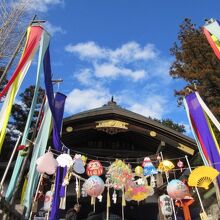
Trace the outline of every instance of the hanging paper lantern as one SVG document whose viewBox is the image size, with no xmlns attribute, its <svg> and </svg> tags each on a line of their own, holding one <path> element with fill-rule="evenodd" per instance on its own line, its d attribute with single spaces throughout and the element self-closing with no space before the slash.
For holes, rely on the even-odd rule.
<svg viewBox="0 0 220 220">
<path fill-rule="evenodd" d="M 75 159 L 73 167 L 74 171 L 79 174 L 83 174 L 85 171 L 84 164 L 81 158 L 81 157 L 77 159 Z"/>
<path fill-rule="evenodd" d="M 200 166 L 192 171 L 192 172 L 189 176 L 188 180 L 188 184 L 189 186 L 202 187 L 206 189 L 208 189 L 210 184 L 212 183 L 215 178 L 219 175 L 219 172 L 215 169 L 211 167 L 207 166 Z"/>
<path fill-rule="evenodd" d="M 175 167 L 173 163 L 171 161 L 165 160 L 161 162 L 160 163 L 158 167 L 159 172 L 160 171 L 167 172 Z"/>
<path fill-rule="evenodd" d="M 164 194 L 165 195 L 160 196 L 159 199 L 161 210 L 162 214 L 167 217 L 170 216 L 172 216 L 173 212 L 172 208 L 171 199 L 169 196 Z"/>
<path fill-rule="evenodd" d="M 182 173 L 182 167 L 183 169 L 184 165 L 183 163 L 180 159 L 177 164 L 177 165 L 181 170 Z"/>
<path fill-rule="evenodd" d="M 104 183 L 102 179 L 100 177 L 96 176 L 92 176 L 88 178 L 83 185 L 83 188 L 89 196 L 93 197 L 97 197 L 103 193 L 104 189 Z"/>
<path fill-rule="evenodd" d="M 169 196 L 174 199 L 179 200 L 183 199 L 188 196 L 190 196 L 188 187 L 181 181 L 177 179 L 174 179 L 170 181 L 167 186 L 167 191 Z"/>
<path fill-rule="evenodd" d="M 99 176 L 103 174 L 103 167 L 101 163 L 97 160 L 93 160 L 89 162 L 86 169 L 86 172 L 88 176 L 94 176 L 92 175 Z"/>
<path fill-rule="evenodd" d="M 59 166 L 61 167 L 65 167 L 67 166 L 68 168 L 72 166 L 73 165 L 73 161 L 72 157 L 68 154 L 62 153 L 64 154 L 59 155 L 56 159 L 58 163 Z"/>
<path fill-rule="evenodd" d="M 143 162 L 142 165 L 144 168 L 144 172 L 143 170 L 144 176 L 154 175 L 152 174 L 157 174 L 158 172 L 154 166 L 153 165 L 149 157 L 145 157 Z"/>
<path fill-rule="evenodd" d="M 42 174 L 45 173 L 49 174 L 50 175 L 54 174 L 56 171 L 56 167 L 57 169 L 58 164 L 55 158 L 54 158 L 52 153 L 51 152 L 47 152 L 36 160 L 37 168 L 36 168 L 38 172 Z"/>
<path fill-rule="evenodd" d="M 108 182 L 108 180 L 113 188 L 118 190 L 124 188 L 127 184 L 133 177 L 132 171 L 129 165 L 125 164 L 124 162 L 120 160 L 117 160 L 111 164 L 108 169 L 107 176 L 108 177 L 106 181 Z"/>
<path fill-rule="evenodd" d="M 141 166 L 137 166 L 135 169 L 135 174 L 138 176 L 143 176 L 143 168 Z"/>
</svg>

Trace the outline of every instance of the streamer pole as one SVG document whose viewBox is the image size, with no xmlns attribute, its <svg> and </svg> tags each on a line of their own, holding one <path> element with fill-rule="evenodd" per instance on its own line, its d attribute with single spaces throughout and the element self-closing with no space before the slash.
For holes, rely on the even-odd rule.
<svg viewBox="0 0 220 220">
<path fill-rule="evenodd" d="M 174 219 L 177 220 L 175 209 L 174 202 L 173 204 L 173 200 L 171 197 L 171 203 L 174 215 Z M 165 174 L 167 182 L 168 184 L 169 181 L 168 176 L 166 171 Z M 161 158 L 163 162 L 163 154 L 164 153 L 160 152 Z"/>
<path fill-rule="evenodd" d="M 18 137 L 17 141 L 15 145 L 9 161 L 6 168 L 0 184 L 0 199 L 2 196 L 4 191 L 3 190 L 3 186 L 6 176 L 8 173 L 8 171 L 12 162 L 13 158 L 15 154 L 19 143 L 22 136 L 21 132 Z"/>
<path fill-rule="evenodd" d="M 197 187 L 195 187 L 196 192 L 199 199 L 200 205 L 203 212 L 205 212 L 203 204 L 201 198 L 200 194 Z M 188 167 L 190 171 L 191 174 L 192 170 L 189 162 L 188 157 L 186 154 L 185 156 Z"/>
</svg>

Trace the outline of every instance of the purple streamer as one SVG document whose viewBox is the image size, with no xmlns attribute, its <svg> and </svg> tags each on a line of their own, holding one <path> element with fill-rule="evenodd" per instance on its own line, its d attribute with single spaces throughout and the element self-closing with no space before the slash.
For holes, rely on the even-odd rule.
<svg viewBox="0 0 220 220">
<path fill-rule="evenodd" d="M 62 143 L 60 138 L 60 134 L 62 125 L 63 114 L 64 110 L 64 106 L 66 97 L 64 94 L 58 93 L 56 95 L 54 99 L 54 94 L 52 82 L 51 66 L 50 62 L 50 58 L 49 45 L 46 51 L 43 62 L 44 66 L 45 87 L 49 105 L 53 118 L 53 144 L 55 149 L 61 151 L 62 151 Z M 62 178 L 60 178 L 60 172 L 62 171 L 60 167 L 58 167 L 57 170 L 56 178 L 55 183 L 55 190 L 54 192 L 52 206 L 50 218 L 52 220 L 58 220 L 59 218 L 59 206 L 60 200 L 59 193 L 61 189 L 62 183 Z"/>
<path fill-rule="evenodd" d="M 65 197 L 65 190 L 66 186 L 61 185 L 59 193 L 60 198 L 61 197 Z M 63 169 L 62 182 L 63 183 L 65 177 L 67 172 L 67 167 L 66 165 Z"/>
<path fill-rule="evenodd" d="M 192 93 L 187 96 L 186 97 L 186 101 L 189 109 L 190 115 L 192 118 L 194 122 L 195 126 L 195 128 L 198 132 L 199 133 L 202 140 L 202 144 L 201 145 L 205 147 L 210 161 L 213 165 L 213 167 L 219 171 L 220 171 L 220 166 L 219 162 L 220 160 L 220 156 L 216 145 L 211 132 L 207 121 L 206 116 L 195 94 L 196 93 Z M 217 177 L 218 185 L 220 188 L 220 176 Z"/>
</svg>

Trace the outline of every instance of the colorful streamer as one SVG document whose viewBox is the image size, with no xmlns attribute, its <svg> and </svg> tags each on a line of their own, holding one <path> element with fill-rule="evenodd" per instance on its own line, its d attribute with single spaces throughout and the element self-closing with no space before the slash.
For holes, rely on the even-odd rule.
<svg viewBox="0 0 220 220">
<path fill-rule="evenodd" d="M 220 59 L 220 26 L 218 21 L 214 19 L 212 19 L 208 21 L 206 25 L 202 28 L 205 35 L 209 43 L 218 59 Z"/>
<path fill-rule="evenodd" d="M 39 41 L 41 37 L 42 33 L 42 29 L 40 26 L 36 26 L 32 27 L 32 26 L 28 28 L 27 33 L 27 39 L 26 41 L 24 50 L 19 63 L 15 71 L 3 90 L 0 94 L 0 99 L 4 96 L 8 90 L 8 93 L 3 104 L 0 114 L 0 152 L 5 138 L 7 125 L 8 123 L 12 107 L 15 97 L 28 70 L 30 66 L 33 59 L 33 57 L 38 47 Z"/>
<path fill-rule="evenodd" d="M 30 26 L 28 29 L 28 37 L 27 41 L 26 46 L 23 53 L 19 63 L 17 67 L 6 85 L 0 94 L 0 99 L 5 95 L 11 86 L 13 82 L 14 82 L 18 75 L 22 74 L 22 70 L 31 56 L 32 58 L 37 49 L 43 32 L 43 28 L 40 26 Z"/>
<path fill-rule="evenodd" d="M 51 116 L 51 112 L 47 103 L 46 102 L 44 113 L 45 111 L 44 117 L 42 121 L 41 126 L 38 132 L 37 136 L 35 140 L 35 145 L 34 147 L 32 156 L 29 170 L 28 175 L 28 182 L 26 192 L 25 191 L 24 203 L 23 203 L 26 208 L 26 217 L 28 217 L 32 202 L 32 197 L 33 199 L 34 192 L 36 189 L 40 174 L 37 172 L 36 167 L 36 160 L 45 153 L 48 140 L 50 134 L 51 122 L 52 117 Z"/>
<path fill-rule="evenodd" d="M 38 64 L 36 78 L 35 89 L 33 98 L 31 106 L 28 117 L 23 134 L 22 138 L 21 145 L 26 145 L 27 140 L 33 116 L 36 106 L 37 97 L 40 84 L 40 75 L 42 71 L 43 59 L 45 52 L 46 48 L 48 47 L 49 41 L 49 35 L 45 32 L 44 32 L 41 39 L 39 53 Z M 24 157 L 19 154 L 18 155 L 11 179 L 6 193 L 6 200 L 8 201 L 11 199 L 20 171 Z M 9 93 L 10 92 L 8 92 L 7 97 Z M 11 87 L 9 90 L 10 91 Z"/>
<path fill-rule="evenodd" d="M 193 131 L 199 143 L 199 145 L 200 153 L 205 160 L 212 164 L 213 164 L 214 168 L 220 171 L 220 164 L 218 163 L 220 160 L 220 149 L 213 131 L 210 124 L 208 116 L 205 112 L 204 109 L 198 99 L 196 93 L 191 93 L 185 97 L 185 105 L 189 112 L 189 120 Z M 220 175 L 218 178 L 218 186 L 220 186 Z"/>
</svg>

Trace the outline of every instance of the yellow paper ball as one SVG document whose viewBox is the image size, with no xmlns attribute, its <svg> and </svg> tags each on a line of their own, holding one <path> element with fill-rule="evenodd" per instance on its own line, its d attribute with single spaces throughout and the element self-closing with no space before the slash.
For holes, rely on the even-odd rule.
<svg viewBox="0 0 220 220">
<path fill-rule="evenodd" d="M 141 166 L 137 166 L 135 169 L 135 173 L 138 177 L 139 176 L 143 175 L 143 168 Z"/>
</svg>

